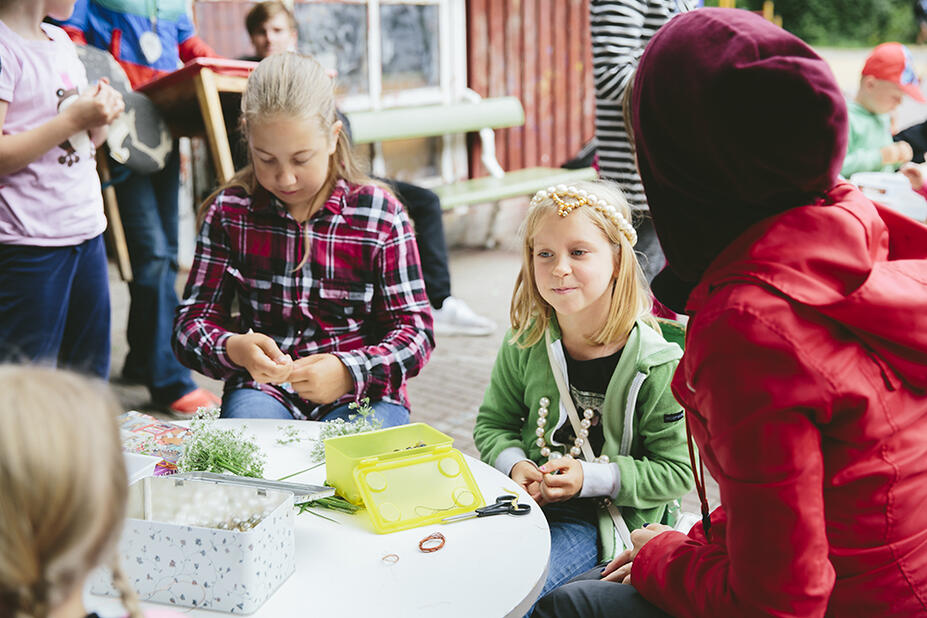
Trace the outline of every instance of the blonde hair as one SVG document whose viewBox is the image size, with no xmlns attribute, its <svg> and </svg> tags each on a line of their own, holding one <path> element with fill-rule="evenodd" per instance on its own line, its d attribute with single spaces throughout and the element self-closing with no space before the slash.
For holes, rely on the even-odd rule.
<svg viewBox="0 0 927 618">
<path fill-rule="evenodd" d="M 270 55 L 261 61 L 249 77 L 242 97 L 239 123 L 243 140 L 247 145 L 250 128 L 263 119 L 281 116 L 307 122 L 316 122 L 324 135 L 331 135 L 337 120 L 333 80 L 322 66 L 313 57 L 293 52 L 283 52 Z M 336 147 L 328 162 L 328 176 L 323 187 L 329 191 L 339 177 L 353 185 L 375 184 L 386 189 L 367 175 L 353 151 L 347 131 L 343 127 L 338 133 Z M 202 223 L 206 210 L 220 192 L 232 187 L 240 188 L 253 197 L 258 185 L 251 161 L 251 148 L 247 148 L 249 163 L 201 203 L 198 215 L 198 224 Z"/>
<path fill-rule="evenodd" d="M 602 328 L 590 337 L 590 342 L 599 345 L 624 341 L 637 319 L 642 319 L 658 330 L 657 324 L 651 313 L 652 301 L 647 283 L 627 234 L 607 213 L 583 204 L 565 216 L 585 216 L 601 231 L 613 249 L 615 271 L 608 316 Z M 534 272 L 534 236 L 542 219 L 550 214 L 557 214 L 560 207 L 551 196 L 541 193 L 535 196 L 519 231 L 523 239 L 522 265 L 516 281 L 510 308 L 510 317 L 513 333 L 511 341 L 521 347 L 528 347 L 537 343 L 549 325 L 552 308 L 539 293 Z M 586 192 L 613 206 L 626 221 L 631 221 L 630 209 L 618 185 L 605 181 L 575 183 L 568 189 Z"/>
<path fill-rule="evenodd" d="M 115 416 L 120 410 L 105 385 L 62 370 L 0 364 L 0 548 L 0 617 L 45 617 L 78 590 L 91 570 L 106 560 L 113 562 L 114 581 L 131 616 L 141 616 L 137 599 L 112 557 L 123 523 L 126 508 L 127 480 Z"/>
<path fill-rule="evenodd" d="M 635 138 L 633 131 L 633 122 L 632 107 L 633 93 L 636 74 L 636 69 L 630 73 L 621 101 L 622 117 L 628 139 L 628 143 L 631 156 L 635 163 L 635 168 L 637 168 L 637 158 Z"/>
</svg>

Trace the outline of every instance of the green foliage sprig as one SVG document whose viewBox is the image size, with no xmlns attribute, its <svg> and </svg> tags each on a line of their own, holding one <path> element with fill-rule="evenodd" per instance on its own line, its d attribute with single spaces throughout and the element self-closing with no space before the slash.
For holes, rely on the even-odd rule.
<svg viewBox="0 0 927 618">
<path fill-rule="evenodd" d="M 382 427 L 382 422 L 373 415 L 373 409 L 369 404 L 369 398 L 365 398 L 358 402 L 349 403 L 349 409 L 355 410 L 354 414 L 349 415 L 348 420 L 338 419 L 322 423 L 318 440 L 313 441 L 310 451 L 310 457 L 315 461 L 324 461 L 324 441 L 329 438 L 356 434 L 378 430 Z"/>
<path fill-rule="evenodd" d="M 357 512 L 361 507 L 357 506 L 338 496 L 331 496 L 303 503 L 296 505 L 299 510 L 299 515 L 311 508 L 325 508 L 351 514 Z"/>
<path fill-rule="evenodd" d="M 190 431 L 184 441 L 184 451 L 177 464 L 179 472 L 200 471 L 218 473 L 228 472 L 240 476 L 263 478 L 263 470 L 266 456 L 255 443 L 244 436 L 242 430 L 222 429 L 216 427 L 215 422 L 219 415 L 219 410 L 201 409 L 196 414 L 191 422 Z"/>
</svg>

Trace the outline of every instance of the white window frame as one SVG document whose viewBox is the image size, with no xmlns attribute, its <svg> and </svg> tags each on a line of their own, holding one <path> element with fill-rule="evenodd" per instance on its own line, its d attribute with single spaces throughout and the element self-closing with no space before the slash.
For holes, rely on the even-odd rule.
<svg viewBox="0 0 927 618">
<path fill-rule="evenodd" d="M 368 93 L 347 95 L 339 101 L 339 107 L 345 111 L 377 110 L 433 104 L 447 104 L 459 101 L 465 96 L 467 71 L 466 14 L 465 0 L 339 0 L 343 4 L 359 4 L 367 6 L 367 41 Z M 381 8 L 385 5 L 432 5 L 438 7 L 438 45 L 439 85 L 386 93 L 382 89 L 382 51 L 380 25 Z M 440 178 L 417 179 L 424 185 L 433 185 L 467 176 L 468 162 L 465 138 L 461 135 L 449 135 L 442 138 L 440 160 Z M 372 146 L 371 168 L 374 175 L 386 176 L 386 167 L 381 145 L 375 142 Z"/>
</svg>

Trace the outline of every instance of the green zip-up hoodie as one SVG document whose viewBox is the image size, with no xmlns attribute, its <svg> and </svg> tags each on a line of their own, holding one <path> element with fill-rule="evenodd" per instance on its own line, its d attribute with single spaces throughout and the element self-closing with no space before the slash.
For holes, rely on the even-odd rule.
<svg viewBox="0 0 927 618">
<path fill-rule="evenodd" d="M 676 344 L 667 342 L 658 332 L 639 320 L 632 329 L 606 391 L 602 412 L 605 441 L 601 454 L 609 455 L 610 463 L 583 465 L 617 466 L 621 477 L 617 494 L 609 496 L 618 507 L 631 531 L 647 522 L 663 522 L 669 504 L 690 490 L 692 481 L 682 409 L 671 394 L 670 383 L 682 352 Z M 539 403 L 543 396 L 550 400 L 545 440 L 554 449 L 552 437 L 557 428 L 569 420 L 560 404 L 560 397 L 548 359 L 548 352 L 544 339 L 525 349 L 509 342 L 513 333 L 509 331 L 499 352 L 474 428 L 474 440 L 483 460 L 508 475 L 515 462 L 527 458 L 540 465 L 546 461 L 536 443 L 536 434 Z M 616 553 L 616 532 L 604 504 L 599 510 L 600 559 L 611 560 Z M 619 455 L 629 404 L 633 414 L 630 455 Z M 559 326 L 553 318 L 549 327 L 553 348 L 561 347 Z"/>
</svg>

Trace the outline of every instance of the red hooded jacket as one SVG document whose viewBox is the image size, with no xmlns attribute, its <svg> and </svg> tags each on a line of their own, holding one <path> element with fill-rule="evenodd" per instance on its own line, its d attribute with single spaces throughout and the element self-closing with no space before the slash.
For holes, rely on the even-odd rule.
<svg viewBox="0 0 927 618">
<path fill-rule="evenodd" d="M 833 204 L 796 208 L 751 227 L 714 261 L 689 298 L 690 320 L 686 352 L 673 383 L 673 391 L 684 406 L 704 463 L 720 486 L 723 508 L 713 512 L 709 541 L 697 524 L 687 537 L 677 533 L 664 533 L 645 545 L 633 564 L 632 581 L 645 597 L 675 616 L 927 616 L 927 259 L 927 227 L 876 206 L 850 185 L 840 184 L 828 194 Z"/>
<path fill-rule="evenodd" d="M 698 524 L 687 536 L 674 532 L 660 534 L 644 545 L 633 564 L 630 580 L 642 595 L 674 616 L 721 617 L 776 616 L 892 617 L 927 615 L 927 227 L 874 204 L 850 185 L 836 181 L 846 143 L 846 112 L 842 96 L 825 63 L 797 38 L 741 10 L 703 9 L 673 19 L 652 40 L 640 63 L 632 106 L 641 173 L 656 228 L 669 262 L 663 283 L 690 315 L 685 352 L 673 383 L 706 467 L 719 484 L 722 508 L 715 511 L 707 540 Z"/>
</svg>

